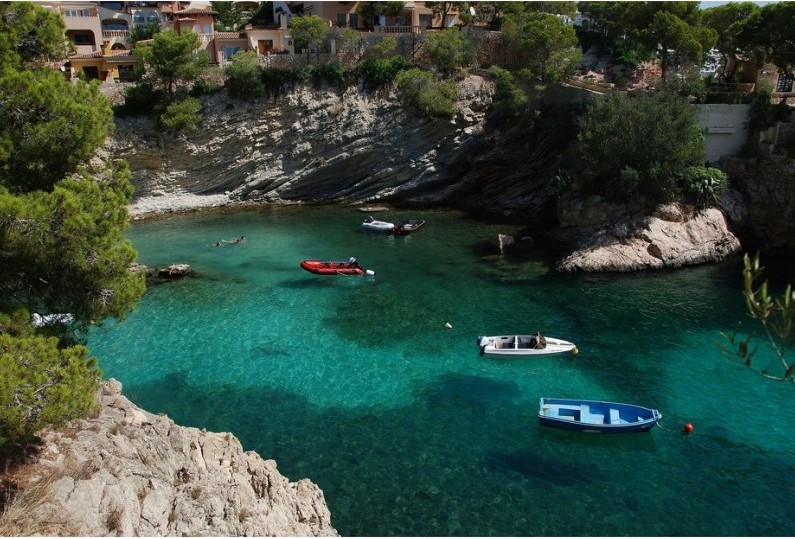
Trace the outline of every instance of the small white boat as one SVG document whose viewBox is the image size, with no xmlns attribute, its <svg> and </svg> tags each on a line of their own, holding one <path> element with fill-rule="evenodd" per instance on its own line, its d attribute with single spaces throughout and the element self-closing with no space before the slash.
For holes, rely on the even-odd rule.
<svg viewBox="0 0 795 539">
<path fill-rule="evenodd" d="M 531 335 L 478 336 L 477 342 L 482 355 L 510 357 L 538 356 L 569 352 L 575 355 L 579 352 L 574 343 L 560 339 L 544 336 L 537 332 Z"/>
<path fill-rule="evenodd" d="M 388 233 L 392 232 L 395 227 L 394 223 L 387 222 L 378 220 L 375 220 L 372 216 L 368 216 L 368 217 L 362 224 L 362 228 L 366 230 L 378 232 L 384 232 Z"/>
</svg>

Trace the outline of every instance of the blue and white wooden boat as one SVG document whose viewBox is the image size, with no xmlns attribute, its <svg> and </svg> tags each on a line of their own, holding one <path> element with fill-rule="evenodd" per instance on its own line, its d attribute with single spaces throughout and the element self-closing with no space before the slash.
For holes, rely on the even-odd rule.
<svg viewBox="0 0 795 539">
<path fill-rule="evenodd" d="M 636 405 L 592 400 L 552 398 L 540 398 L 539 417 L 539 425 L 575 431 L 602 433 L 615 433 L 642 432 L 650 430 L 661 419 L 662 414 L 657 410 Z"/>
</svg>

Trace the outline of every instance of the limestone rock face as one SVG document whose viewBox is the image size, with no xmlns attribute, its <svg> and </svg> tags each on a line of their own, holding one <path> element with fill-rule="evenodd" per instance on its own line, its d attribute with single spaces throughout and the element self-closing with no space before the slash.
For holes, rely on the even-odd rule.
<svg viewBox="0 0 795 539">
<path fill-rule="evenodd" d="M 79 536 L 338 536 L 330 521 L 330 514 L 322 491 L 306 478 L 293 483 L 279 473 L 273 460 L 264 460 L 255 452 L 244 452 L 238 439 L 228 433 L 215 433 L 176 425 L 167 417 L 149 413 L 137 407 L 121 394 L 121 385 L 112 379 L 104 383 L 100 396 L 101 410 L 98 417 L 82 420 L 64 430 L 43 433 L 44 449 L 38 461 L 27 468 L 36 472 L 29 476 L 25 496 L 35 496 L 39 503 L 21 503 L 11 507 L 3 517 L 5 530 L 27 530 L 36 535 Z"/>
<path fill-rule="evenodd" d="M 259 201 L 279 203 L 327 202 L 363 203 L 406 202 L 416 205 L 447 205 L 517 217 L 537 215 L 540 210 L 554 211 L 554 189 L 548 184 L 557 167 L 556 152 L 565 145 L 565 130 L 555 121 L 540 122 L 531 135 L 496 140 L 486 127 L 486 115 L 492 102 L 494 83 L 487 75 L 472 74 L 457 82 L 458 100 L 455 114 L 449 119 L 423 119 L 413 113 L 396 90 L 367 93 L 351 87 L 345 90 L 298 88 L 276 99 L 233 99 L 223 92 L 203 98 L 202 119 L 198 130 L 177 136 L 166 135 L 148 118 L 117 118 L 115 131 L 107 149 L 110 156 L 129 161 L 135 192 L 130 211 L 134 219 L 146 214 Z"/>
<path fill-rule="evenodd" d="M 731 210 L 733 204 L 724 203 L 724 207 L 733 224 L 739 231 L 747 250 L 757 249 L 772 250 L 790 255 L 795 255 L 795 244 L 792 240 L 795 236 L 795 206 L 792 202 L 795 198 L 795 162 L 782 156 L 775 155 L 763 161 L 725 157 L 717 165 L 727 173 L 733 186 L 741 193 L 747 209 L 739 214 Z"/>
<path fill-rule="evenodd" d="M 728 229 L 724 215 L 714 208 L 697 211 L 674 204 L 659 206 L 652 216 L 636 217 L 621 216 L 615 220 L 587 227 L 569 227 L 553 234 L 557 241 L 575 246 L 574 251 L 557 263 L 557 269 L 568 272 L 579 271 L 630 271 L 646 269 L 672 268 L 720 260 L 740 251 L 740 242 Z M 595 211 L 595 203 L 582 205 L 592 215 Z M 606 215 L 613 215 L 613 208 L 602 212 Z M 569 216 L 571 222 L 576 222 L 576 218 Z"/>
</svg>

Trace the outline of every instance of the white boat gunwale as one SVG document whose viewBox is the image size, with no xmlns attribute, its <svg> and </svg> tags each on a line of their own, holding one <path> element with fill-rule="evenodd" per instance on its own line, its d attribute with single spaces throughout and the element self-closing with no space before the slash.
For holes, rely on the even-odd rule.
<svg viewBox="0 0 795 539">
<path fill-rule="evenodd" d="M 569 352 L 574 354 L 578 353 L 576 345 L 572 342 L 557 338 L 544 336 L 545 345 L 540 348 L 537 344 L 537 334 L 530 335 L 516 334 L 512 335 L 486 336 L 479 336 L 477 342 L 483 355 L 500 356 L 524 356 L 547 355 Z"/>
</svg>

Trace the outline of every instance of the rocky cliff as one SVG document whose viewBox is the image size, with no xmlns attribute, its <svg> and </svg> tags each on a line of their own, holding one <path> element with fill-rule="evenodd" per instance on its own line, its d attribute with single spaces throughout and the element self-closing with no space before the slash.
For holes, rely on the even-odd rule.
<svg viewBox="0 0 795 539">
<path fill-rule="evenodd" d="M 398 92 L 374 94 L 350 88 L 342 92 L 299 88 L 277 99 L 233 100 L 223 93 L 205 98 L 200 129 L 173 139 L 158 131 L 148 118 L 120 118 L 110 148 L 112 155 L 129 160 L 136 189 L 132 212 L 137 214 L 190 205 L 216 205 L 240 201 L 310 201 L 355 203 L 387 200 L 406 203 L 456 206 L 507 215 L 532 216 L 551 201 L 552 192 L 547 184 L 555 163 L 560 129 L 538 129 L 529 137 L 496 139 L 487 128 L 487 112 L 492 103 L 493 83 L 487 76 L 471 75 L 457 82 L 459 100 L 456 114 L 449 120 L 419 118 L 402 103 Z"/>
<path fill-rule="evenodd" d="M 351 88 L 341 92 L 300 88 L 277 99 L 233 100 L 223 93 L 205 98 L 200 128 L 195 132 L 171 138 L 158 131 L 150 118 L 120 118 L 110 148 L 112 155 L 129 160 L 136 190 L 131 210 L 134 215 L 248 201 L 292 203 L 305 201 L 355 203 L 389 202 L 418 205 L 444 205 L 514 220 L 528 226 L 532 236 L 555 228 L 554 243 L 568 247 L 558 268 L 573 271 L 615 271 L 678 266 L 718 260 L 739 250 L 737 238 L 728 231 L 723 215 L 715 211 L 669 220 L 651 216 L 617 222 L 611 218 L 598 226 L 571 216 L 562 222 L 553 180 L 563 151 L 575 129 L 569 122 L 580 98 L 567 92 L 546 94 L 543 108 L 536 116 L 518 121 L 500 123 L 490 111 L 494 86 L 487 73 L 459 79 L 457 112 L 451 120 L 421 120 L 402 104 L 398 92 L 371 94 Z"/>
<path fill-rule="evenodd" d="M 254 452 L 244 452 L 239 441 L 233 435 L 177 426 L 167 417 L 148 413 L 135 406 L 121 394 L 121 385 L 112 379 L 104 383 L 99 399 L 101 407 L 98 416 L 75 422 L 67 428 L 42 433 L 42 447 L 35 461 L 16 470 L 12 479 L 25 493 L 0 517 L 0 535 L 93 536 L 336 536 L 322 490 L 306 478 L 292 483 L 278 472 L 274 460 L 264 460 Z"/>
</svg>

